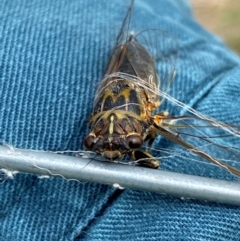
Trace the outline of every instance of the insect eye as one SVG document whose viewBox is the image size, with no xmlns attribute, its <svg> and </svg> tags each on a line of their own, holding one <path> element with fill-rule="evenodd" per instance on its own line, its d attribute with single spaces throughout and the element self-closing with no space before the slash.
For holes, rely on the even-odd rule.
<svg viewBox="0 0 240 241">
<path fill-rule="evenodd" d="M 131 135 L 126 138 L 126 142 L 129 147 L 133 149 L 139 148 L 143 143 L 143 139 L 138 135 L 132 134 L 134 135 Z"/>
<path fill-rule="evenodd" d="M 95 137 L 91 135 L 89 135 L 85 137 L 84 141 L 84 145 L 87 149 L 91 150 L 93 148 L 94 144 Z"/>
</svg>

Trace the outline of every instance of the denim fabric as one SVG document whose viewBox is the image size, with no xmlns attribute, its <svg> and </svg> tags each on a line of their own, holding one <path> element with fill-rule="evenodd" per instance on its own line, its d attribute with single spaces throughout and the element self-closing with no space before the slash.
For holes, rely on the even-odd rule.
<svg viewBox="0 0 240 241">
<path fill-rule="evenodd" d="M 1 0 L 0 8 L 0 140 L 16 147 L 55 151 L 60 150 L 82 150 L 82 140 L 88 131 L 87 126 L 97 84 L 101 78 L 129 3 L 128 1 L 60 0 L 56 1 L 36 0 L 29 1 Z M 240 208 L 231 206 L 194 200 L 184 200 L 170 196 L 131 190 L 118 190 L 105 185 L 64 180 L 57 177 L 43 179 L 27 174 L 18 174 L 12 179 L 6 179 L 0 185 L 0 241 L 56 241 L 79 240 L 226 240 L 240 240 Z M 240 60 L 216 37 L 204 30 L 193 18 L 189 5 L 183 1 L 167 0 L 152 0 L 144 1 L 136 0 L 136 30 L 148 27 L 166 29 L 179 40 L 179 53 L 177 65 L 178 73 L 169 94 L 206 114 L 223 121 L 232 120 L 236 123 L 240 123 L 239 107 L 240 99 Z M 182 160 L 171 162 L 162 162 L 162 167 L 171 170 L 196 174 L 202 174 L 203 166 L 189 163 L 178 165 Z M 229 174 L 216 168 L 219 176 L 228 178 Z M 172 114 L 181 114 L 172 109 Z M 164 108 L 169 109 L 166 102 Z M 157 139 L 155 146 L 160 143 Z"/>
</svg>

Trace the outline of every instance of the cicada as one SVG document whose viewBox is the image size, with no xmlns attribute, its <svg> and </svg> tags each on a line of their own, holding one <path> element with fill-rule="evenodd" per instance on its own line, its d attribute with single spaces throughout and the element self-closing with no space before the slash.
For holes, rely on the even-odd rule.
<svg viewBox="0 0 240 241">
<path fill-rule="evenodd" d="M 186 136 L 198 138 L 202 142 L 213 145 L 231 154 L 234 150 L 224 145 L 213 140 L 215 137 L 202 134 L 204 129 L 210 129 L 223 130 L 227 132 L 227 136 L 239 136 L 239 132 L 237 128 L 215 121 L 204 116 L 188 107 L 184 106 L 191 115 L 172 116 L 166 111 L 155 112 L 165 99 L 172 101 L 177 105 L 181 107 L 182 103 L 174 99 L 166 93 L 170 84 L 174 78 L 176 71 L 175 66 L 170 70 L 167 79 L 157 75 L 156 62 L 159 56 L 153 56 L 147 45 L 143 44 L 144 40 L 148 39 L 153 40 L 152 36 L 158 36 L 162 34 L 161 30 L 153 29 L 144 30 L 137 34 L 129 32 L 130 23 L 134 2 L 132 1 L 125 17 L 114 48 L 95 98 L 93 110 L 89 120 L 90 124 L 90 133 L 84 138 L 84 147 L 88 150 L 95 152 L 110 161 L 115 161 L 120 159 L 127 155 L 138 165 L 151 168 L 159 168 L 160 162 L 150 152 L 151 147 L 156 137 L 160 135 L 179 145 L 215 164 L 222 167 L 235 174 L 240 176 L 240 171 L 233 167 L 214 157 L 205 151 L 204 145 L 194 146 L 183 138 Z M 143 150 L 142 145 L 147 142 L 147 147 Z M 218 134 L 218 138 L 224 135 Z"/>
</svg>

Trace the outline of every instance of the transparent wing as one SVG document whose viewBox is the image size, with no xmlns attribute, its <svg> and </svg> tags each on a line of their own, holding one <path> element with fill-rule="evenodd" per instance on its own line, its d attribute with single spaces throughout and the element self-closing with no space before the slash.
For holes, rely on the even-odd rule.
<svg viewBox="0 0 240 241">
<path fill-rule="evenodd" d="M 162 124 L 156 124 L 154 127 L 157 134 L 167 140 L 178 145 L 164 144 L 164 140 L 159 145 L 155 145 L 153 149 L 154 156 L 158 159 L 162 160 L 163 159 L 173 163 L 180 159 L 180 163 L 184 159 L 188 161 L 188 165 L 192 165 L 192 169 L 198 169 L 196 162 L 201 162 L 199 166 L 203 169 L 197 172 L 193 171 L 189 172 L 192 174 L 197 174 L 214 170 L 214 168 L 209 168 L 210 164 L 220 167 L 226 170 L 230 173 L 240 176 L 240 127 L 226 124 L 213 119 L 195 110 L 189 106 L 179 101 L 166 93 L 166 91 L 161 88 L 155 88 L 155 90 L 139 79 L 137 83 L 144 88 L 148 88 L 162 99 L 166 99 L 169 107 L 174 107 L 176 113 L 186 113 L 182 116 L 171 116 L 160 114 L 162 120 Z M 166 58 L 161 58 L 167 63 L 164 64 L 164 76 L 171 76 L 171 71 L 175 58 L 170 58 L 166 62 Z M 217 178 L 215 170 L 213 174 L 202 174 L 207 176 L 211 175 Z M 167 80 L 162 86 L 168 87 L 169 85 Z M 166 147 L 168 146 L 172 146 L 168 149 Z"/>
<path fill-rule="evenodd" d="M 167 93 L 170 86 L 173 80 L 174 80 L 174 76 L 176 72 L 176 66 L 178 55 L 179 49 L 179 45 L 177 39 L 172 35 L 169 32 L 158 29 L 147 29 L 142 31 L 135 35 L 138 41 L 150 54 L 155 63 L 156 69 L 158 73 L 159 88 L 164 92 Z M 164 98 L 160 95 L 160 101 L 162 102 Z"/>
<path fill-rule="evenodd" d="M 239 127 L 232 126 L 221 123 L 208 119 L 204 119 L 198 118 L 191 116 L 182 116 L 180 117 L 166 117 L 166 118 L 161 125 L 154 125 L 156 132 L 160 135 L 187 149 L 189 151 L 195 154 L 200 156 L 215 165 L 225 169 L 234 174 L 240 176 L 240 155 L 239 138 L 240 136 Z"/>
<path fill-rule="evenodd" d="M 216 170 L 213 166 L 221 167 L 222 170 L 226 170 L 230 173 L 240 176 L 240 127 L 238 126 L 226 124 L 213 119 L 202 114 L 183 103 L 175 99 L 171 96 L 165 93 L 160 90 L 156 90 L 157 93 L 167 99 L 171 104 L 176 106 L 188 114 L 181 116 L 160 116 L 162 123 L 153 125 L 157 134 L 169 140 L 169 142 L 164 143 L 163 138 L 160 143 L 154 146 L 155 148 L 153 151 L 155 156 L 165 161 L 166 159 L 170 163 L 171 161 L 180 164 L 181 161 L 188 161 L 187 165 L 192 167 L 191 174 L 206 173 L 202 175 L 217 177 L 220 177 L 215 174 L 220 171 L 216 167 Z M 157 118 L 157 114 L 152 118 Z M 198 170 L 196 173 L 194 169 Z"/>
<path fill-rule="evenodd" d="M 133 14 L 134 0 L 132 0 L 125 17 L 121 28 L 118 35 L 117 39 L 106 69 L 103 76 L 108 76 L 115 72 L 117 72 L 118 66 L 125 54 L 124 49 L 124 45 L 129 41 L 130 36 L 134 36 L 137 40 L 147 51 L 151 55 L 153 60 L 155 63 L 158 74 L 158 85 L 162 91 L 167 92 L 174 78 L 176 71 L 176 65 L 178 54 L 179 49 L 179 45 L 177 39 L 172 35 L 169 32 L 158 29 L 147 29 L 139 31 L 135 33 L 133 31 L 135 25 L 131 22 Z M 141 67 L 141 64 L 137 65 Z M 135 71 L 138 72 L 138 70 Z"/>
<path fill-rule="evenodd" d="M 104 75 L 109 75 L 114 72 L 115 72 L 114 67 L 115 69 L 118 64 L 117 63 L 121 61 L 122 60 L 120 60 L 122 56 L 120 54 L 122 47 L 126 42 L 128 38 L 129 30 L 131 22 L 131 18 L 134 4 L 134 0 L 131 0 L 131 2 L 126 14 L 126 15 L 123 21 L 121 28 L 117 37 L 115 45 L 113 49 L 112 54 L 107 65 Z"/>
</svg>

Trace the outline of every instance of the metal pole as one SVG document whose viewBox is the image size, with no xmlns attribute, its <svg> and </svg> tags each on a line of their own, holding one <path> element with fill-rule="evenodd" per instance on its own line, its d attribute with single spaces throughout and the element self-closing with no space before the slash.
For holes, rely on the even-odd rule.
<svg viewBox="0 0 240 241">
<path fill-rule="evenodd" d="M 227 181 L 176 173 L 139 167 L 106 162 L 96 161 L 86 158 L 74 157 L 56 154 L 48 152 L 28 150 L 18 149 L 5 146 L 0 146 L 0 167 L 9 170 L 29 173 L 33 173 L 41 175 L 57 175 L 69 179 L 75 179 L 81 181 L 95 182 L 105 184 L 109 184 L 115 186 L 154 192 L 165 194 L 170 194 L 179 197 L 197 199 L 235 205 L 240 205 L 240 183 Z"/>
</svg>

